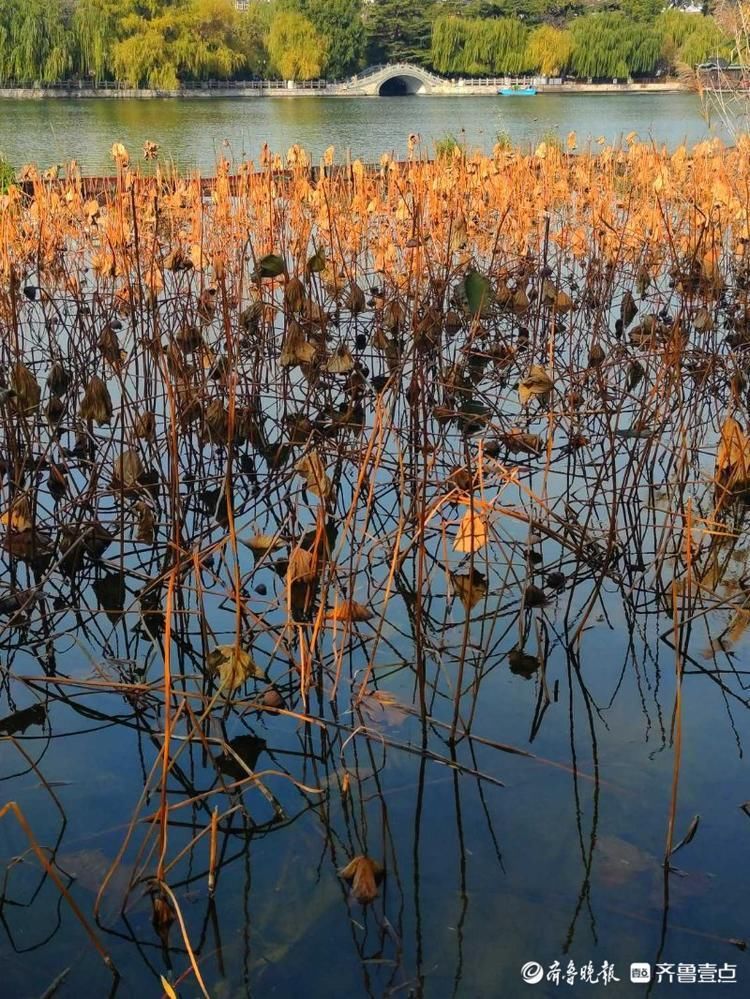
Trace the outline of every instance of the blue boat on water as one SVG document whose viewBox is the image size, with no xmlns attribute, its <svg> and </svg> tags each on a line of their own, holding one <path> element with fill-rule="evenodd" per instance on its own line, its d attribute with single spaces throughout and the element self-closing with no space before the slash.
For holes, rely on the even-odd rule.
<svg viewBox="0 0 750 999">
<path fill-rule="evenodd" d="M 502 96 L 534 96 L 538 93 L 535 87 L 508 86 L 498 90 L 498 94 Z"/>
</svg>

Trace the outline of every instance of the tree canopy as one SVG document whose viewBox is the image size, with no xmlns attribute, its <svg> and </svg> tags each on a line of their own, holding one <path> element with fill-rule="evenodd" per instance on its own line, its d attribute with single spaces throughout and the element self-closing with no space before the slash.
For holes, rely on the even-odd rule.
<svg viewBox="0 0 750 999">
<path fill-rule="evenodd" d="M 232 0 L 0 0 L 0 83 L 114 79 L 134 86 L 173 89 L 185 80 L 263 78 L 307 79 L 326 74 L 329 79 L 344 78 L 368 64 L 405 61 L 419 63 L 448 76 L 539 74 L 550 76 L 566 73 L 598 79 L 651 74 L 697 64 L 719 55 L 732 59 L 732 42 L 713 17 L 662 8 L 663 0 L 376 0 L 253 0 L 240 12 Z"/>
</svg>

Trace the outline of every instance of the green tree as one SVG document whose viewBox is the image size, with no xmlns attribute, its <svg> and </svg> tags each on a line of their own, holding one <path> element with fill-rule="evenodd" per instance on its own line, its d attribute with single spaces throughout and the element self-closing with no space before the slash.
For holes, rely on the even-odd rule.
<svg viewBox="0 0 750 999">
<path fill-rule="evenodd" d="M 515 18 L 482 19 L 476 20 L 451 16 L 437 19 L 433 28 L 431 57 L 433 66 L 438 72 L 463 75 L 518 74 L 529 68 L 526 55 L 528 31 L 521 21 Z"/>
<path fill-rule="evenodd" d="M 4 81 L 27 81 L 52 82 L 65 78 L 73 69 L 73 37 L 68 25 L 67 11 L 59 0 L 0 0 L 0 78 Z"/>
<path fill-rule="evenodd" d="M 302 80 L 311 79 L 321 76 L 326 67 L 327 57 L 327 40 L 317 32 L 311 21 L 301 13 L 288 10 L 277 13 L 271 24 L 268 42 L 268 50 L 272 64 L 285 80 Z"/>
<path fill-rule="evenodd" d="M 290 7 L 297 10 L 309 19 L 318 33 L 326 38 L 328 44 L 327 75 L 332 79 L 338 79 L 351 75 L 364 65 L 366 47 L 360 0 L 291 0 Z"/>
<path fill-rule="evenodd" d="M 368 60 L 371 64 L 406 61 L 423 64 L 429 61 L 431 32 L 430 14 L 432 5 L 421 0 L 377 0 L 368 6 L 364 14 L 368 48 Z"/>
<path fill-rule="evenodd" d="M 241 49 L 242 35 L 237 29 L 239 15 L 231 0 L 177 0 L 161 3 L 156 0 L 131 0 L 131 10 L 120 21 L 120 39 L 113 47 L 113 68 L 116 78 L 133 86 L 147 86 L 157 89 L 176 89 L 182 79 L 228 78 L 245 68 L 247 56 Z"/>
<path fill-rule="evenodd" d="M 112 49 L 117 37 L 119 26 L 118 8 L 122 6 L 115 0 L 78 0 L 73 14 L 72 27 L 75 55 L 75 65 L 77 73 L 83 77 L 92 77 L 97 81 L 112 76 Z"/>
<path fill-rule="evenodd" d="M 558 76 L 564 73 L 570 62 L 573 51 L 573 39 L 571 33 L 567 30 L 557 28 L 551 25 L 540 25 L 533 30 L 528 38 L 526 50 L 526 60 L 530 69 L 538 72 L 544 76 Z"/>
</svg>

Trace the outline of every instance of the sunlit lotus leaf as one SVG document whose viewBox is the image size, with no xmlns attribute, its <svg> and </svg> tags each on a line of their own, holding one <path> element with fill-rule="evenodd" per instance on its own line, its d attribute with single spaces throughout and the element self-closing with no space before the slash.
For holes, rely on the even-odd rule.
<svg viewBox="0 0 750 999">
<path fill-rule="evenodd" d="M 332 488 L 330 480 L 326 474 L 325 467 L 317 451 L 311 451 L 299 460 L 295 466 L 296 470 L 306 481 L 306 488 L 321 499 L 325 501 L 328 497 Z"/>
<path fill-rule="evenodd" d="M 728 416 L 723 423 L 717 453 L 715 469 L 717 479 L 731 489 L 742 487 L 750 481 L 750 437 L 745 433 L 740 425 L 732 416 Z"/>
<path fill-rule="evenodd" d="M 483 547 L 488 542 L 488 529 L 486 521 L 483 515 L 475 510 L 468 508 L 459 524 L 458 532 L 453 546 L 455 551 L 464 552 L 475 552 Z"/>
<path fill-rule="evenodd" d="M 32 526 L 31 513 L 31 508 L 28 496 L 24 494 L 15 499 L 11 507 L 0 516 L 0 523 L 13 531 L 21 532 L 30 530 Z"/>
<path fill-rule="evenodd" d="M 336 604 L 333 610 L 329 611 L 326 615 L 327 619 L 338 622 L 362 622 L 370 620 L 374 615 L 373 611 L 364 605 L 353 600 L 346 600 Z"/>
<path fill-rule="evenodd" d="M 261 556 L 265 554 L 279 549 L 285 547 L 284 542 L 279 538 L 270 534 L 257 534 L 245 539 L 240 539 L 242 543 L 252 551 L 257 556 Z"/>
<path fill-rule="evenodd" d="M 236 645 L 219 645 L 208 654 L 206 661 L 209 671 L 218 675 L 222 688 L 229 691 L 237 689 L 249 678 L 259 675 L 259 670 L 247 651 Z"/>
</svg>

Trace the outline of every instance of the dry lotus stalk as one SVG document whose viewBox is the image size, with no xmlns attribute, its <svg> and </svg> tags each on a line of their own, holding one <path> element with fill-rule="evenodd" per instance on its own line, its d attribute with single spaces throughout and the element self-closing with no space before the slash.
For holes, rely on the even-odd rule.
<svg viewBox="0 0 750 999">
<path fill-rule="evenodd" d="M 300 459 L 295 467 L 297 472 L 306 479 L 306 489 L 324 501 L 329 497 L 331 490 L 331 483 L 326 473 L 322 460 L 316 451 L 311 451 Z"/>
<path fill-rule="evenodd" d="M 79 408 L 79 414 L 82 420 L 95 422 L 99 425 L 109 424 L 113 413 L 112 401 L 105 382 L 97 376 L 93 376 L 89 381 L 85 389 L 83 398 Z"/>
</svg>

